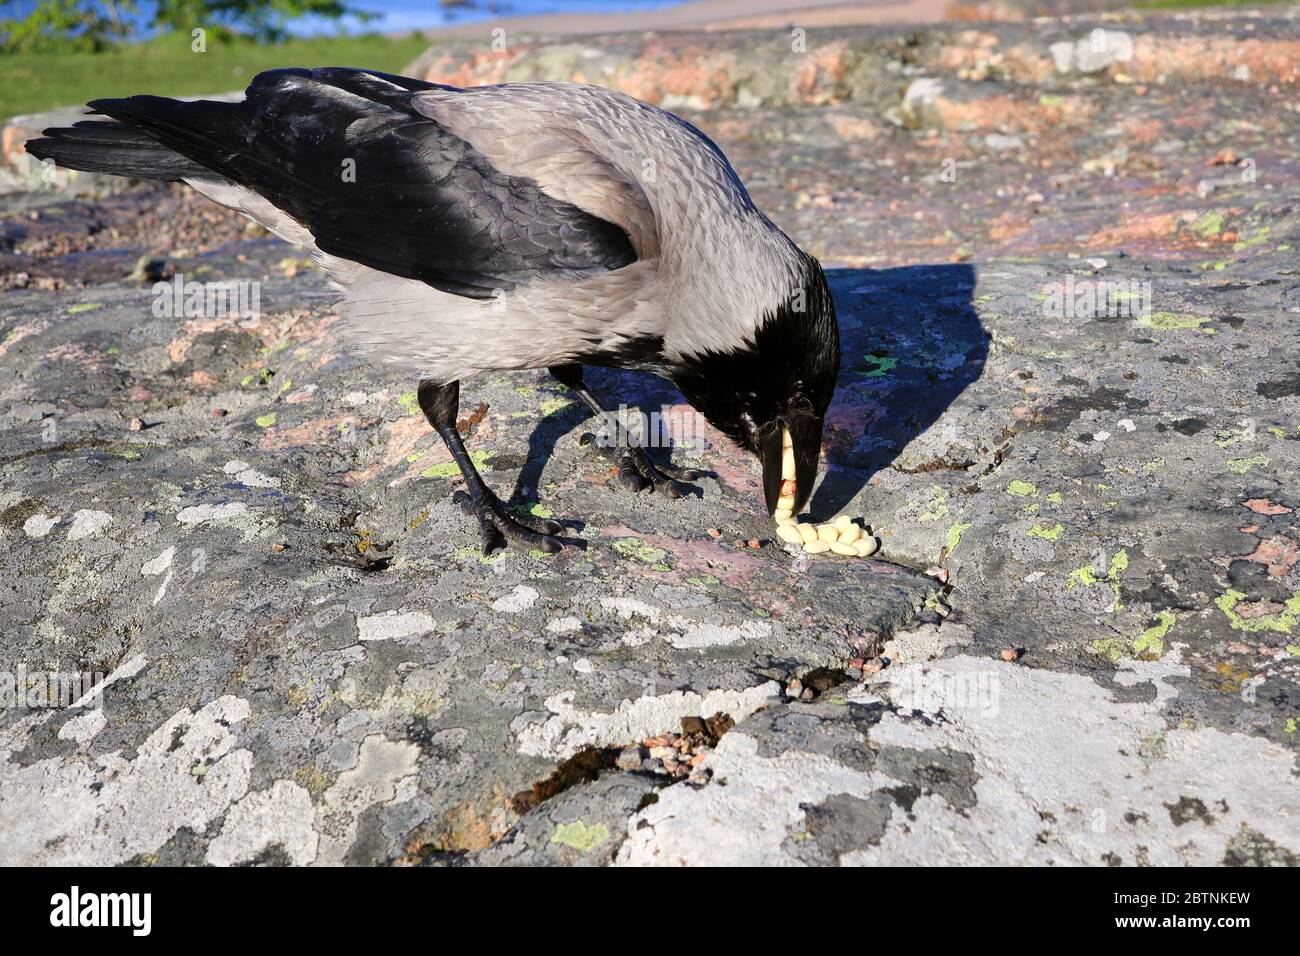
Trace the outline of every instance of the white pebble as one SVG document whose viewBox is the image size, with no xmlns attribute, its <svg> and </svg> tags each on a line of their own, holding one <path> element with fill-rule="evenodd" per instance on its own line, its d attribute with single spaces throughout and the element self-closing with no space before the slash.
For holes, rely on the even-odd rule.
<svg viewBox="0 0 1300 956">
<path fill-rule="evenodd" d="M 803 544 L 803 539 L 797 525 L 791 524 L 784 524 L 777 527 L 777 534 L 782 540 L 796 544 Z"/>
<path fill-rule="evenodd" d="M 862 531 L 860 527 L 855 524 L 851 524 L 840 532 L 839 539 L 839 543 L 847 545 L 852 545 L 862 537 Z"/>
<path fill-rule="evenodd" d="M 833 525 L 842 532 L 851 526 L 853 526 L 853 522 L 851 517 L 847 515 L 841 515 L 834 520 Z"/>
<path fill-rule="evenodd" d="M 801 523 L 796 525 L 798 532 L 805 543 L 817 540 L 817 535 L 816 530 L 812 525 L 805 523 Z"/>
<path fill-rule="evenodd" d="M 848 556 L 857 556 L 857 550 L 854 546 L 841 543 L 837 541 L 830 545 L 831 551 L 837 554 Z"/>
<path fill-rule="evenodd" d="M 808 553 L 822 553 L 830 550 L 831 545 L 827 542 L 823 540 L 813 540 L 805 543 L 803 547 L 804 551 Z"/>
<path fill-rule="evenodd" d="M 837 542 L 839 535 L 838 531 L 833 525 L 827 524 L 823 524 L 816 527 L 817 538 L 829 544 Z"/>
<path fill-rule="evenodd" d="M 880 543 L 875 537 L 864 537 L 855 543 L 855 549 L 859 557 L 868 557 L 877 552 Z"/>
</svg>

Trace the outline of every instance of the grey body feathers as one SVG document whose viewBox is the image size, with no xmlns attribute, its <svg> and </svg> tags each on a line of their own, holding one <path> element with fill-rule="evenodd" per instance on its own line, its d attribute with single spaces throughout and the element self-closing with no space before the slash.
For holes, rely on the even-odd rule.
<svg viewBox="0 0 1300 956">
<path fill-rule="evenodd" d="M 349 255 L 348 220 L 341 214 L 328 243 L 308 215 L 253 177 L 254 186 L 213 161 L 202 173 L 193 164 L 207 162 L 187 141 L 161 140 L 182 154 L 176 174 L 200 193 L 251 218 L 282 238 L 310 251 L 342 291 L 342 334 L 355 348 L 441 383 L 487 371 L 543 367 L 576 362 L 629 365 L 661 372 L 695 356 L 731 352 L 752 346 L 760 324 L 790 298 L 801 282 L 802 254 L 752 203 L 726 159 L 704 135 L 671 114 L 618 93 L 592 86 L 562 83 L 511 84 L 462 90 L 349 71 L 283 71 L 294 75 L 297 115 L 316 98 L 322 113 L 341 104 L 354 116 L 331 148 L 347 157 L 350 148 L 390 149 L 380 133 L 404 130 L 407 117 L 468 144 L 473 164 L 490 163 L 487 184 L 467 202 L 482 209 L 429 209 L 426 215 L 454 218 L 463 214 L 509 219 L 502 235 L 526 241 L 531 209 L 519 207 L 520 181 L 533 190 L 534 202 L 551 210 L 549 249 L 572 235 L 575 249 L 597 248 L 579 230 L 613 223 L 635 255 L 565 266 L 563 248 L 534 273 L 516 269 L 492 295 L 457 294 L 410 275 L 364 264 Z M 264 143 L 282 136 L 285 150 L 303 149 L 303 131 L 276 128 L 274 115 L 252 131 Z M 416 235 L 400 249 L 408 264 L 419 255 L 419 219 L 404 225 Z M 346 88 L 308 82 L 316 72 L 348 75 Z M 331 197 L 314 184 L 308 205 L 328 216 Z M 590 215 L 571 226 L 553 216 L 556 207 Z M 350 185 L 340 177 L 334 188 L 342 202 Z M 355 171 L 364 188 L 365 165 Z"/>
</svg>

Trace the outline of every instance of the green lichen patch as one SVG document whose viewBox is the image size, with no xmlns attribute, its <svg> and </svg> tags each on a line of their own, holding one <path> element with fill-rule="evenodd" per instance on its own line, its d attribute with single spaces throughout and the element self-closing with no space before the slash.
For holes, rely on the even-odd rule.
<svg viewBox="0 0 1300 956">
<path fill-rule="evenodd" d="M 1136 656 L 1152 659 L 1160 658 L 1163 654 L 1165 649 L 1164 639 L 1176 621 L 1176 616 L 1172 611 L 1162 610 L 1156 614 L 1157 623 L 1144 631 L 1133 643 L 1133 651 Z"/>
<path fill-rule="evenodd" d="M 941 520 L 949 515 L 948 501 L 951 493 L 937 485 L 931 485 L 931 498 L 926 504 L 917 519 L 921 523 Z"/>
<path fill-rule="evenodd" d="M 553 517 L 553 512 L 547 507 L 540 503 L 532 503 L 528 504 L 521 504 L 509 506 L 508 510 L 513 513 L 517 514 L 528 515 L 546 519 Z"/>
<path fill-rule="evenodd" d="M 897 367 L 898 359 L 890 357 L 880 357 L 868 354 L 862 357 L 870 368 L 860 373 L 864 378 L 878 378 L 883 377 Z"/>
<path fill-rule="evenodd" d="M 407 416 L 422 414 L 418 402 L 417 393 L 413 391 L 402 393 L 396 400 L 396 404 L 405 412 Z"/>
<path fill-rule="evenodd" d="M 543 416 L 548 416 L 557 412 L 573 404 L 571 400 L 565 397 L 555 397 L 557 398 L 548 399 L 540 403 L 539 410 Z"/>
<path fill-rule="evenodd" d="M 454 461 L 450 461 L 437 464 L 425 469 L 420 472 L 420 478 L 433 479 L 441 478 L 443 479 L 452 478 L 460 474 L 459 468 Z M 487 465 L 488 453 L 480 451 L 472 451 L 470 455 L 471 460 L 476 469 L 483 470 Z"/>
<path fill-rule="evenodd" d="M 1211 317 L 1194 315 L 1189 313 L 1178 313 L 1167 311 L 1157 311 L 1140 319 L 1139 324 L 1158 330 L 1192 330 L 1199 329 L 1208 322 L 1212 321 Z"/>
<path fill-rule="evenodd" d="M 1266 614 L 1253 614 L 1247 618 L 1237 608 L 1246 597 L 1244 593 L 1235 589 L 1229 589 L 1216 599 L 1215 604 L 1227 617 L 1233 629 L 1249 633 L 1272 632 L 1290 634 L 1300 619 L 1300 592 L 1297 592 L 1284 603 L 1282 610 Z"/>
<path fill-rule="evenodd" d="M 951 555 L 957 548 L 960 543 L 961 537 L 964 532 L 972 527 L 972 524 L 968 522 L 958 522 L 950 526 L 946 538 L 945 547 L 947 554 Z"/>
<path fill-rule="evenodd" d="M 622 538 L 615 542 L 613 546 L 614 550 L 622 556 L 643 562 L 656 570 L 668 570 L 668 566 L 662 562 L 666 556 L 666 552 L 662 549 L 651 546 L 636 538 Z"/>
<path fill-rule="evenodd" d="M 1224 217 L 1222 213 L 1215 211 L 1204 214 L 1191 225 L 1191 229 L 1207 239 L 1218 235 L 1223 231 L 1224 223 Z"/>
<path fill-rule="evenodd" d="M 1107 638 L 1093 641 L 1089 648 L 1094 652 L 1108 659 L 1113 663 L 1118 664 L 1125 656 L 1127 649 L 1123 642 L 1117 638 Z"/>
<path fill-rule="evenodd" d="M 1089 586 L 1101 583 L 1109 585 L 1115 594 L 1115 610 L 1123 609 L 1120 590 L 1120 577 L 1129 566 L 1129 556 L 1126 549 L 1120 549 L 1112 557 L 1104 578 L 1099 578 L 1093 566 L 1083 566 L 1072 571 L 1066 576 L 1066 589 L 1072 589 L 1078 586 Z"/>
<path fill-rule="evenodd" d="M 1228 469 L 1235 474 L 1240 475 L 1247 474 L 1253 467 L 1266 467 L 1271 464 L 1271 459 L 1267 454 L 1260 453 L 1253 456 L 1233 459 L 1229 460 L 1227 464 Z"/>
<path fill-rule="evenodd" d="M 1060 537 L 1064 530 L 1064 526 L 1058 522 L 1050 527 L 1040 521 L 1026 531 L 1026 536 L 1032 538 L 1037 538 L 1050 541 L 1057 541 Z"/>
<path fill-rule="evenodd" d="M 580 820 L 572 823 L 558 824 L 551 840 L 552 843 L 571 847 L 583 853 L 589 852 L 608 840 L 611 834 L 606 826 L 600 823 L 589 825 Z"/>
</svg>

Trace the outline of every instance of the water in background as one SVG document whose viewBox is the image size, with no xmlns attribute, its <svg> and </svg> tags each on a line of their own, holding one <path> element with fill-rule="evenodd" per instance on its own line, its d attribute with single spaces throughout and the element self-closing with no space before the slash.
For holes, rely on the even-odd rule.
<svg viewBox="0 0 1300 956">
<path fill-rule="evenodd" d="M 436 0 L 353 0 L 352 6 L 382 14 L 385 19 L 376 21 L 368 27 L 383 32 L 438 26 L 499 17 L 557 13 L 612 12 L 635 9 L 648 9 L 673 5 L 681 0 L 466 0 L 442 4 Z"/>
<path fill-rule="evenodd" d="M 385 33 L 458 24 L 499 17 L 559 13 L 616 12 L 621 10 L 648 9 L 672 5 L 682 0 L 350 0 L 348 6 L 380 14 L 380 18 L 362 24 L 352 17 L 336 22 L 308 16 L 295 21 L 289 27 L 291 33 L 304 36 L 323 33 L 352 32 L 359 30 Z M 1 0 L 0 5 L 0 21 L 25 17 L 37 4 L 39 0 Z M 141 23 L 148 21 L 152 6 L 148 0 L 139 3 L 140 11 L 134 19 Z"/>
</svg>

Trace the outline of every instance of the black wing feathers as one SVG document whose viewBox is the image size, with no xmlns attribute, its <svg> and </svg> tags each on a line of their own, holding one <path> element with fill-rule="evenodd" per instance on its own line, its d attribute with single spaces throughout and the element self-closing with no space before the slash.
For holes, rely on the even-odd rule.
<svg viewBox="0 0 1300 956">
<path fill-rule="evenodd" d="M 348 69 L 275 70 L 255 77 L 243 102 L 181 101 L 149 96 L 94 101 L 89 106 L 139 131 L 192 164 L 253 189 L 308 228 L 321 251 L 464 296 L 484 299 L 542 275 L 582 274 L 619 268 L 636 260 L 630 241 L 623 229 L 545 194 L 532 179 L 504 175 L 465 142 L 410 108 L 410 96 L 435 84 Z"/>
</svg>

